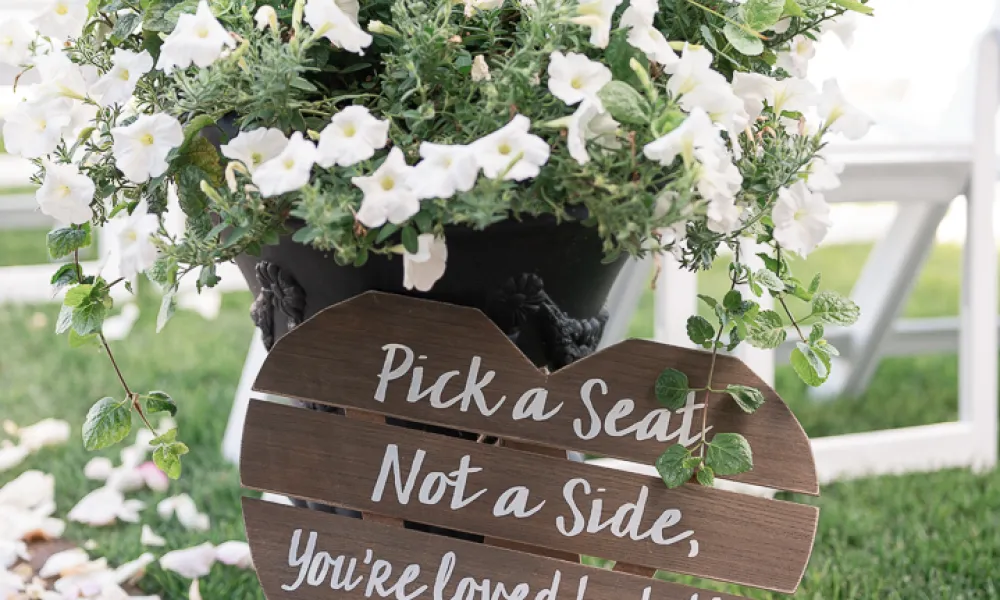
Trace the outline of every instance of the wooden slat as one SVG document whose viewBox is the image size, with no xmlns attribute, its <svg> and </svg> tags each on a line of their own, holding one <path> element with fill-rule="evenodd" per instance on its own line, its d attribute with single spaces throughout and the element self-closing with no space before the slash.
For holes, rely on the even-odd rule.
<svg viewBox="0 0 1000 600">
<path fill-rule="evenodd" d="M 527 442 L 650 464 L 684 432 L 686 446 L 695 443 L 700 432 L 702 397 L 691 401 L 691 406 L 671 415 L 654 398 L 654 380 L 664 368 L 673 367 L 687 374 L 693 388 L 705 385 L 711 357 L 707 353 L 650 342 L 630 340 L 614 346 L 548 376 L 539 370 L 478 310 L 399 296 L 370 292 L 323 311 L 281 339 L 272 350 L 255 383 L 256 391 L 363 410 Z M 809 441 L 794 416 L 773 390 L 734 357 L 719 357 L 714 384 L 717 389 L 734 382 L 762 389 L 767 403 L 753 415 L 744 414 L 727 396 L 715 396 L 710 403 L 708 422 L 712 432 L 743 433 L 754 449 L 755 469 L 732 480 L 814 495 L 819 491 Z M 493 416 L 484 416 L 473 402 L 445 408 L 431 407 L 427 398 L 408 403 L 407 396 L 415 367 L 423 369 L 420 390 L 428 390 L 441 375 L 457 370 L 457 374 L 442 382 L 440 398 L 447 400 L 463 392 L 473 356 L 480 358 L 479 380 L 492 370 L 493 378 L 483 389 L 484 402 L 492 407 L 505 398 Z M 647 417 L 670 417 L 665 439 L 643 438 L 634 430 L 626 435 L 611 435 L 607 426 L 592 438 L 588 434 L 595 421 L 605 426 L 612 408 L 627 409 L 633 401 L 631 414 L 612 416 L 617 434 Z M 388 344 L 400 344 L 413 350 L 415 363 L 408 374 L 388 383 L 382 401 L 375 400 Z M 515 419 L 512 412 L 524 393 L 533 388 L 547 389 L 546 412 L 562 407 L 546 420 Z M 606 396 L 595 386 L 591 393 L 592 411 L 581 399 L 581 387 L 595 377 L 608 383 Z"/>
<path fill-rule="evenodd" d="M 489 598 L 518 598 L 545 600 L 693 600 L 740 600 L 740 597 L 521 553 L 409 530 L 403 530 L 332 515 L 244 498 L 243 503 L 247 533 L 258 576 L 269 600 L 328 600 L 332 598 L 365 599 L 388 597 L 415 600 Z M 300 531 L 296 557 L 303 557 L 312 533 L 316 534 L 312 557 L 315 561 L 322 551 L 345 565 L 338 573 L 338 582 L 343 580 L 351 559 L 355 559 L 355 568 L 349 575 L 358 584 L 353 590 L 331 589 L 330 579 L 338 563 L 325 570 L 318 562 L 314 573 L 316 585 L 309 585 L 308 572 L 300 586 L 293 590 L 301 569 L 289 566 L 290 547 L 295 531 Z M 464 595 L 456 596 L 457 586 L 466 577 L 478 582 L 489 580 L 494 588 L 485 593 L 468 589 Z M 449 579 L 442 578 L 443 594 L 434 595 L 443 559 L 448 553 L 454 553 L 455 563 Z M 401 592 L 382 595 L 373 587 L 371 575 L 378 560 L 379 570 L 387 575 L 381 589 L 389 590 L 395 585 Z M 412 571 L 420 569 L 409 583 L 398 584 L 409 564 Z M 556 595 L 537 595 L 553 587 L 553 580 L 558 572 L 559 580 Z M 523 583 L 529 587 L 529 594 L 514 596 L 515 586 Z M 497 584 L 503 584 L 509 595 L 492 594 Z M 372 558 L 364 564 L 370 550 Z"/>
<path fill-rule="evenodd" d="M 804 572 L 815 534 L 818 512 L 816 507 L 741 495 L 692 484 L 670 491 L 658 479 L 386 425 L 378 425 L 255 400 L 249 408 L 240 467 L 244 486 L 481 535 L 499 537 L 522 543 L 785 592 L 794 592 Z M 601 522 L 609 520 L 621 506 L 649 494 L 637 530 L 640 535 L 649 531 L 658 517 L 674 510 L 679 520 L 662 530 L 663 538 L 687 535 L 668 545 L 654 543 L 650 536 L 639 540 L 613 535 L 610 530 L 566 536 L 557 529 L 557 517 L 564 516 L 567 530 L 575 521 L 564 495 L 564 485 L 572 479 L 584 480 L 593 492 L 588 498 L 602 498 Z M 483 469 L 468 475 L 464 499 L 486 489 L 479 498 L 453 511 L 451 488 L 434 504 L 420 502 L 417 495 L 426 474 L 436 471 L 447 474 L 457 470 L 463 457 L 469 457 L 471 467 Z M 407 482 L 417 450 L 426 452 L 408 504 L 399 503 L 393 476 L 389 477 L 380 502 L 371 499 L 388 446 L 397 448 L 402 480 Z M 505 490 L 521 485 L 530 489 L 529 509 L 545 501 L 539 512 L 524 518 L 494 517 L 492 509 Z M 583 515 L 591 515 L 590 503 L 579 487 L 574 495 Z"/>
</svg>

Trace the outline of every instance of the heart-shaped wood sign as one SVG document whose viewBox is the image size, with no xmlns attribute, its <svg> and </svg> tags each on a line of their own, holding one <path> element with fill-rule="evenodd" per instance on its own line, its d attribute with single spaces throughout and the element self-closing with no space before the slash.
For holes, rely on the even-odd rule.
<svg viewBox="0 0 1000 600">
<path fill-rule="evenodd" d="M 441 599 L 520 598 L 539 600 L 697 599 L 700 590 L 396 527 L 404 521 L 484 536 L 508 547 L 547 549 L 620 561 L 619 571 L 652 573 L 656 568 L 786 592 L 796 590 L 811 552 L 818 515 L 816 507 L 746 496 L 691 484 L 669 491 L 658 479 L 467 440 L 268 403 L 254 401 L 248 413 L 240 470 L 244 486 L 377 515 L 381 524 L 247 500 L 245 507 L 248 534 L 261 580 L 269 598 L 373 598 Z M 686 373 L 693 388 L 705 385 L 711 360 L 708 353 L 639 340 L 628 340 L 550 374 L 538 369 L 478 310 L 371 291 L 325 310 L 278 340 L 254 384 L 258 391 L 347 409 L 494 436 L 507 440 L 651 464 L 669 445 L 698 443 L 705 399 L 690 393 L 686 405 L 673 411 L 656 402 L 655 379 L 667 367 Z M 754 469 L 732 479 L 815 496 L 818 486 L 809 442 L 797 421 L 778 396 L 737 359 L 722 356 L 715 365 L 714 390 L 736 383 L 764 391 L 765 405 L 749 416 L 726 395 L 715 395 L 708 401 L 708 431 L 741 433 L 753 447 Z M 735 595 L 701 593 L 703 598 L 735 599 Z"/>
</svg>

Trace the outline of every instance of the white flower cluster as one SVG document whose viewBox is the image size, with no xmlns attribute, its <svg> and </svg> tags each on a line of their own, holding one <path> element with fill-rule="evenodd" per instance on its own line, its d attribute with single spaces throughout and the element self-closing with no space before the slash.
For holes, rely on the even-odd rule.
<svg viewBox="0 0 1000 600">
<path fill-rule="evenodd" d="M 96 186 L 75 162 L 80 157 L 52 156 L 60 146 L 67 148 L 93 123 L 98 107 L 125 107 L 128 123 L 111 128 L 111 153 L 123 178 L 137 185 L 166 174 L 171 153 L 185 142 L 182 124 L 168 113 L 135 114 L 128 104 L 145 75 L 156 69 L 168 74 L 179 69 L 208 67 L 237 47 L 237 40 L 215 17 L 207 0 L 201 0 L 194 13 L 181 14 L 155 62 L 149 53 L 116 48 L 107 72 L 73 63 L 62 48 L 81 34 L 88 17 L 87 0 L 52 0 L 32 23 L 12 19 L 0 24 L 0 62 L 39 71 L 41 82 L 7 118 L 2 131 L 9 151 L 40 161 L 45 175 L 36 197 L 43 212 L 67 224 L 81 224 L 91 219 Z M 782 80 L 758 74 L 737 73 L 731 82 L 712 68 L 713 54 L 706 48 L 670 43 L 653 24 L 658 8 L 656 0 L 631 0 L 617 24 L 627 32 L 627 41 L 669 76 L 665 90 L 685 114 L 682 123 L 641 149 L 644 158 L 667 167 L 679 159 L 694 176 L 695 189 L 704 200 L 709 230 L 729 235 L 741 227 L 746 210 L 737 202 L 743 181 L 736 163 L 740 158 L 740 135 L 754 135 L 753 127 L 764 111 L 801 113 L 803 120 L 782 118 L 779 123 L 792 133 L 817 114 L 823 128 L 857 139 L 868 130 L 869 120 L 845 101 L 835 82 L 828 82 L 820 93 L 802 77 L 813 50 L 810 38 L 795 37 L 777 63 L 793 76 Z M 364 195 L 355 219 L 366 228 L 404 224 L 419 212 L 424 199 L 447 199 L 473 188 L 479 177 L 523 181 L 537 177 L 551 156 L 547 142 L 532 132 L 529 117 L 517 113 L 505 126 L 466 144 L 447 145 L 424 141 L 419 146 L 420 161 L 410 166 L 402 149 L 393 145 L 377 170 L 350 180 Z M 240 133 L 220 150 L 231 162 L 226 178 L 235 186 L 234 166 L 241 165 L 253 183 L 246 188 L 268 198 L 294 192 L 309 184 L 315 169 L 347 168 L 372 159 L 390 144 L 390 123 L 357 104 L 338 111 L 316 138 L 266 127 Z M 587 147 L 602 152 L 620 150 L 619 125 L 603 105 L 599 94 L 613 79 L 609 67 L 580 53 L 555 51 L 549 56 L 547 90 L 575 110 L 556 123 L 565 129 L 569 156 L 582 166 L 593 160 Z M 837 185 L 837 166 L 818 156 L 804 178 L 779 191 L 773 213 L 776 240 L 790 251 L 806 254 L 821 241 L 829 227 L 829 209 L 819 192 Z M 315 39 L 324 38 L 343 51 L 362 54 L 374 39 L 359 23 L 356 0 L 307 0 L 302 17 Z M 121 271 L 130 278 L 152 266 L 157 255 L 153 240 L 160 230 L 159 219 L 141 203 L 127 218 L 122 239 Z M 406 288 L 428 291 L 443 274 L 448 252 L 443 239 L 424 234 L 415 253 L 404 252 Z M 571 22 L 590 28 L 590 43 L 602 49 L 608 45 L 613 15 L 622 0 L 579 0 Z M 473 60 L 470 78 L 476 83 L 492 81 L 488 59 L 479 54 Z M 265 5 L 254 18 L 258 29 L 278 29 L 276 12 Z M 493 10 L 503 1 L 469 1 L 467 11 Z M 683 242 L 684 226 L 669 232 L 676 245 Z"/>
</svg>

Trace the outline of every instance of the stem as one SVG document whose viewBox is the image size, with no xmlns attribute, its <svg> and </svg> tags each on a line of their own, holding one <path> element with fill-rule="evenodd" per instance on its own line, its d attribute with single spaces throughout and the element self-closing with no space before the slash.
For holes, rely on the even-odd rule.
<svg viewBox="0 0 1000 600">
<path fill-rule="evenodd" d="M 106 339 L 103 332 L 98 332 L 98 336 L 105 350 L 116 373 L 118 378 L 126 393 L 131 398 L 133 398 L 133 393 L 126 382 Z"/>
<path fill-rule="evenodd" d="M 798 323 L 792 314 L 785 300 L 785 294 L 781 293 L 777 298 L 789 320 L 795 329 L 800 339 L 804 342 L 806 342 L 806 338 L 803 333 Z M 779 269 L 780 271 L 781 259 L 781 247 L 776 244 L 776 259 L 779 265 Z"/>
</svg>

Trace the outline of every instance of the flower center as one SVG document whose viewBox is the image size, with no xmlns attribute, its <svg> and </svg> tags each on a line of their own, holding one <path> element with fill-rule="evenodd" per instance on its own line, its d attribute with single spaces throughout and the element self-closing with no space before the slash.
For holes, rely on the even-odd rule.
<svg viewBox="0 0 1000 600">
<path fill-rule="evenodd" d="M 71 194 L 71 190 L 70 187 L 64 184 L 65 185 L 61 185 L 58 189 L 59 194 L 63 197 L 67 197 Z"/>
<path fill-rule="evenodd" d="M 577 76 L 573 77 L 570 83 L 571 87 L 578 90 L 583 87 L 583 82 L 581 77 Z"/>
<path fill-rule="evenodd" d="M 155 139 L 153 135 L 149 133 L 147 133 L 140 137 L 140 142 L 144 145 L 151 146 L 155 143 Z"/>
<path fill-rule="evenodd" d="M 342 130 L 344 136 L 350 138 L 354 137 L 357 132 L 356 127 L 354 123 L 349 123 L 344 126 Z"/>
<path fill-rule="evenodd" d="M 39 119 L 37 122 L 38 131 L 40 132 L 44 132 L 47 128 L 47 120 L 43 119 Z"/>
<path fill-rule="evenodd" d="M 395 181 L 393 177 L 389 176 L 384 176 L 380 181 L 381 188 L 385 191 L 391 191 L 395 186 Z"/>
<path fill-rule="evenodd" d="M 130 77 L 130 74 L 128 69 L 122 69 L 119 74 L 119 78 L 124 81 L 128 81 Z"/>
<path fill-rule="evenodd" d="M 13 45 L 13 38 L 8 36 L 9 37 L 0 38 L 0 45 L 12 47 Z"/>
<path fill-rule="evenodd" d="M 125 239 L 130 242 L 136 242 L 138 238 L 138 233 L 134 230 L 129 230 L 124 233 Z"/>
<path fill-rule="evenodd" d="M 295 160 L 292 158 L 286 158 L 283 163 L 284 166 L 286 170 L 290 170 L 294 168 L 295 164 Z"/>
<path fill-rule="evenodd" d="M 251 153 L 251 161 L 254 166 L 261 164 L 263 158 L 262 154 L 258 152 Z"/>
<path fill-rule="evenodd" d="M 804 209 L 797 209 L 793 215 L 793 220 L 797 222 L 805 218 L 809 213 Z"/>
<path fill-rule="evenodd" d="M 498 151 L 500 154 L 505 156 L 510 154 L 512 150 L 511 146 L 506 142 L 502 142 L 498 147 Z"/>
<path fill-rule="evenodd" d="M 199 38 L 204 39 L 208 38 L 209 34 L 208 28 L 203 26 L 196 30 L 196 34 Z"/>
<path fill-rule="evenodd" d="M 55 13 L 60 16 L 64 16 L 68 14 L 69 10 L 68 6 L 64 3 L 58 3 L 55 8 Z"/>
</svg>

